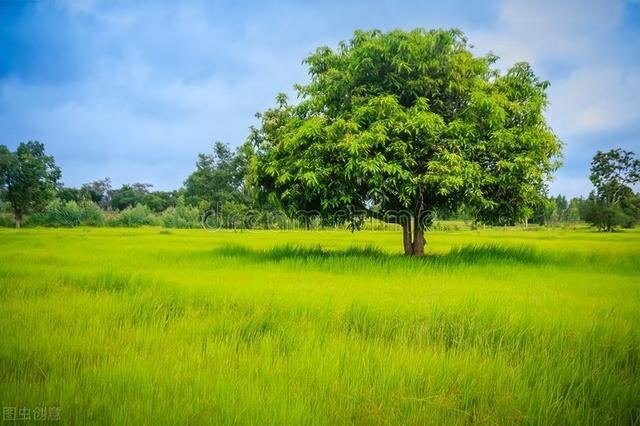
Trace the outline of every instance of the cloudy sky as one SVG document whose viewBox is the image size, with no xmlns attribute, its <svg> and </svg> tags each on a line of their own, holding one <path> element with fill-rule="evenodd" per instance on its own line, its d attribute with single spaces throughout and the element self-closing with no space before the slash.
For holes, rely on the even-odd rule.
<svg viewBox="0 0 640 426">
<path fill-rule="evenodd" d="M 157 189 L 177 189 L 193 169 L 197 153 L 209 151 L 217 139 L 235 146 L 244 142 L 255 113 L 273 105 L 277 92 L 293 93 L 291 85 L 308 80 L 301 60 L 320 45 L 332 46 L 350 37 L 354 29 L 461 28 L 479 55 L 491 51 L 500 56 L 503 70 L 517 61 L 529 61 L 540 76 L 550 81 L 548 121 L 565 144 L 565 164 L 550 187 L 553 194 L 587 195 L 590 185 L 587 178 L 590 159 L 596 150 L 620 147 L 640 152 L 640 0 L 449 1 L 445 5 L 424 1 L 245 2 L 241 1 L 176 2 L 18 1 L 0 0 L 0 143 L 13 148 L 21 141 L 41 140 L 63 169 L 63 182 L 72 186 L 109 176 L 115 185 L 130 182 L 149 182 Z"/>
</svg>

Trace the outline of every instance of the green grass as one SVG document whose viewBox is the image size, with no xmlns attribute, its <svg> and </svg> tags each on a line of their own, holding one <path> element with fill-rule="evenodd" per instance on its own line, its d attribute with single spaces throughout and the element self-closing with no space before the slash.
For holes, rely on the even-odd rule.
<svg viewBox="0 0 640 426">
<path fill-rule="evenodd" d="M 606 234 L 583 230 L 491 230 L 429 233 L 428 255 L 423 259 L 402 257 L 399 232 L 208 232 L 203 230 L 119 229 L 68 229 L 0 230 L 0 404 L 4 407 L 58 406 L 63 423 L 136 424 L 438 424 L 443 423 L 640 424 L 640 230 Z"/>
</svg>

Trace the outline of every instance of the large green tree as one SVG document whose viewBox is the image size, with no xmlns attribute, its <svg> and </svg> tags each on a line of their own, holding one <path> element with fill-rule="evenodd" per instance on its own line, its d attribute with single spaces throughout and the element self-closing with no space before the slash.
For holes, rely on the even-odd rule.
<svg viewBox="0 0 640 426">
<path fill-rule="evenodd" d="M 503 74 L 493 67 L 497 56 L 473 56 L 463 34 L 457 30 L 417 30 L 409 32 L 356 31 L 352 40 L 340 43 L 336 50 L 323 46 L 306 59 L 310 76 L 309 84 L 296 86 L 300 103 L 289 105 L 285 96 L 279 95 L 275 107 L 259 115 L 261 126 L 252 130 L 250 138 L 257 148 L 257 159 L 252 170 L 253 182 L 263 194 L 291 215 L 302 209 L 317 211 L 323 216 L 340 215 L 357 229 L 364 210 L 382 212 L 381 218 L 402 224 L 405 254 L 423 255 L 425 242 L 424 233 L 431 223 L 432 211 L 455 211 L 463 204 L 473 211 L 479 221 L 506 224 L 529 218 L 544 193 L 546 182 L 558 164 L 562 146 L 544 119 L 547 82 L 539 80 L 527 63 L 518 63 Z"/>
<path fill-rule="evenodd" d="M 61 175 L 60 169 L 56 165 L 53 156 L 46 155 L 44 145 L 36 141 L 30 141 L 19 145 L 15 152 L 11 152 L 6 146 L 0 144 L 0 193 L 4 199 L 10 203 L 15 219 L 15 227 L 20 228 L 24 215 L 43 210 L 49 201 L 55 197 L 57 183 Z"/>
</svg>

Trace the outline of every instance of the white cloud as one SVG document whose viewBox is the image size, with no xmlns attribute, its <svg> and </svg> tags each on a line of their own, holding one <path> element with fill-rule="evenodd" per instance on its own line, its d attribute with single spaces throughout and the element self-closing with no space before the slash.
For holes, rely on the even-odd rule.
<svg viewBox="0 0 640 426">
<path fill-rule="evenodd" d="M 591 31 L 611 30 L 617 26 L 622 14 L 622 0 L 593 0 L 589 1 L 579 0 L 541 0 L 537 1 L 517 0 L 503 0 L 500 17 L 514 33 L 527 34 L 532 38 L 539 37 L 546 37 L 549 33 L 556 34 L 569 34 L 587 29 Z"/>
<path fill-rule="evenodd" d="M 555 81 L 550 88 L 550 98 L 552 103 L 549 110 L 549 120 L 558 133 L 565 136 L 595 132 L 614 131 L 623 129 L 627 126 L 640 122 L 640 67 L 632 67 L 627 69 L 611 66 L 585 66 L 572 73 L 567 79 Z"/>
<path fill-rule="evenodd" d="M 535 63 L 544 58 L 560 58 L 564 59 L 585 57 L 594 54 L 594 48 L 600 41 L 604 34 L 610 33 L 619 25 L 622 15 L 623 5 L 621 0 L 594 0 L 590 1 L 570 0 L 566 1 L 552 0 L 531 1 L 523 0 L 503 0 L 499 18 L 500 26 L 495 29 L 470 32 L 471 39 L 479 52 L 493 51 L 501 57 L 500 65 L 505 68 L 518 61 L 525 61 Z"/>
</svg>

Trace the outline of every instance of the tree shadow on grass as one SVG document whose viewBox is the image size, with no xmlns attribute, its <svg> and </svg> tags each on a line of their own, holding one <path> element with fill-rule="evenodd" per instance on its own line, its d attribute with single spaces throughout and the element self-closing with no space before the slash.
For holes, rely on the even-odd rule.
<svg viewBox="0 0 640 426">
<path fill-rule="evenodd" d="M 448 254 L 427 254 L 422 257 L 413 257 L 400 254 L 386 253 L 374 246 L 355 246 L 344 249 L 336 250 L 327 249 L 320 246 L 311 246 L 281 245 L 265 249 L 253 249 L 240 245 L 232 245 L 218 248 L 214 250 L 214 255 L 227 258 L 240 259 L 252 262 L 261 263 L 269 262 L 276 263 L 287 261 L 315 263 L 321 262 L 352 263 L 367 263 L 380 265 L 405 263 L 409 265 L 447 265 L 500 263 L 537 264 L 550 263 L 552 258 L 532 247 L 525 246 L 519 247 L 506 247 L 488 244 L 489 245 L 470 245 L 452 248 Z"/>
</svg>

